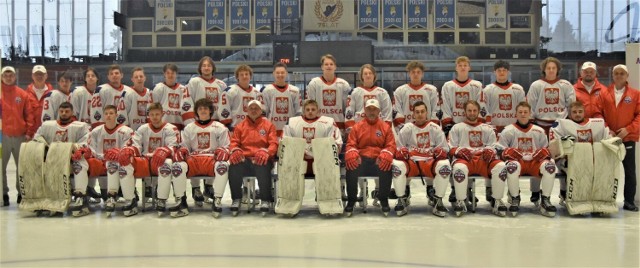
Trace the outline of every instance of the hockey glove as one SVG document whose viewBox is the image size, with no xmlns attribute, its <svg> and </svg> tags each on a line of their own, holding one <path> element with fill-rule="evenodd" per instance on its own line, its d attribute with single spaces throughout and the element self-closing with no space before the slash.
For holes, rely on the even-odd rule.
<svg viewBox="0 0 640 268">
<path fill-rule="evenodd" d="M 470 149 L 462 147 L 463 148 L 458 148 L 455 153 L 455 157 L 461 159 L 468 161 L 470 161 L 472 158 L 472 153 Z"/>
<path fill-rule="evenodd" d="M 540 148 L 542 149 L 538 149 L 533 155 L 533 159 L 536 161 L 541 161 L 546 159 L 550 159 L 551 154 L 549 150 L 546 148 Z"/>
<path fill-rule="evenodd" d="M 120 166 L 126 166 L 131 164 L 131 159 L 134 155 L 135 157 L 135 149 L 131 147 L 126 147 L 121 150 L 121 153 L 118 159 Z"/>
<path fill-rule="evenodd" d="M 241 149 L 238 148 L 233 150 L 230 156 L 230 163 L 234 165 L 239 163 L 245 160 L 245 158 L 242 149 Z"/>
<path fill-rule="evenodd" d="M 269 158 L 269 155 L 267 150 L 261 149 L 255 153 L 254 160 L 255 164 L 262 166 L 266 165 Z"/>
<path fill-rule="evenodd" d="M 482 152 L 482 157 L 485 162 L 489 162 L 493 161 L 496 157 L 496 152 L 494 149 L 488 148 L 484 148 Z"/>
<path fill-rule="evenodd" d="M 214 157 L 216 161 L 228 161 L 230 157 L 230 153 L 229 152 L 226 148 L 220 147 L 214 151 Z"/>
<path fill-rule="evenodd" d="M 172 151 L 167 147 L 158 147 L 154 152 L 151 161 L 152 170 L 156 170 L 161 166 L 163 165 L 165 161 L 172 153 Z"/>
<path fill-rule="evenodd" d="M 390 151 L 383 150 L 379 155 L 377 161 L 378 166 L 381 171 L 389 171 L 391 168 L 392 163 L 393 159 L 393 155 Z"/>
<path fill-rule="evenodd" d="M 518 149 L 514 148 L 507 148 L 503 151 L 502 156 L 502 158 L 505 160 L 511 160 L 518 161 L 522 159 L 523 157 L 523 156 L 519 151 Z"/>
<path fill-rule="evenodd" d="M 360 165 L 361 161 L 361 159 L 359 153 L 357 149 L 351 149 L 345 154 L 346 168 L 349 170 L 354 170 Z"/>
<path fill-rule="evenodd" d="M 399 160 L 409 160 L 410 158 L 410 154 L 409 150 L 405 147 L 403 147 L 396 151 L 395 158 Z"/>
<path fill-rule="evenodd" d="M 447 154 L 445 150 L 443 148 L 439 147 L 435 147 L 432 151 L 433 156 L 434 160 L 439 161 L 437 160 L 442 160 L 447 159 Z"/>
<path fill-rule="evenodd" d="M 118 156 L 120 152 L 120 149 L 116 148 L 112 148 L 107 150 L 104 152 L 104 159 L 108 161 L 118 161 Z"/>
<path fill-rule="evenodd" d="M 178 146 L 176 147 L 174 147 L 174 153 L 173 157 L 176 163 L 177 162 L 182 162 L 186 160 L 186 159 L 189 155 L 189 151 L 186 147 Z"/>
</svg>

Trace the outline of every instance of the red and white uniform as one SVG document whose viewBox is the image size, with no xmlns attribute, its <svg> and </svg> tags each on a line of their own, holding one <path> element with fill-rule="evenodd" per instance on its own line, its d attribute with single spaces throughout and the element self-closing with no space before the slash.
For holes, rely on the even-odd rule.
<svg viewBox="0 0 640 268">
<path fill-rule="evenodd" d="M 532 83 L 527 94 L 527 100 L 532 108 L 532 116 L 537 124 L 543 127 L 547 131 L 556 119 L 562 119 L 567 117 L 569 104 L 576 100 L 575 92 L 572 84 L 563 79 L 552 81 L 548 81 L 540 78 Z"/>
<path fill-rule="evenodd" d="M 307 143 L 305 149 L 305 159 L 309 163 L 312 163 L 313 153 L 311 143 L 314 138 L 321 138 L 330 137 L 334 139 L 339 149 L 343 143 L 341 134 L 337 126 L 332 118 L 324 116 L 321 116 L 315 119 L 311 120 L 306 119 L 302 116 L 297 116 L 289 119 L 288 123 L 284 128 L 283 136 L 288 137 L 304 138 Z M 307 173 L 312 175 L 312 166 L 308 163 L 307 168 Z"/>
<path fill-rule="evenodd" d="M 442 121 L 442 126 L 464 122 L 466 118 L 465 113 L 464 104 L 470 100 L 474 100 L 480 103 L 481 94 L 483 87 L 480 81 L 469 79 L 464 83 L 460 83 L 455 79 L 447 82 L 442 86 L 441 93 L 442 104 L 441 109 L 443 114 Z M 482 118 L 486 115 L 481 115 Z"/>
<path fill-rule="evenodd" d="M 276 154 L 278 146 L 278 140 L 276 135 L 275 126 L 267 119 L 261 116 L 254 121 L 247 117 L 238 124 L 236 126 L 231 137 L 230 147 L 231 153 L 236 149 L 242 149 L 244 157 L 253 157 L 258 150 L 265 149 L 267 150 L 270 157 L 273 158 Z"/>
<path fill-rule="evenodd" d="M 151 91 L 145 87 L 141 93 L 132 88 L 130 88 L 123 90 L 119 104 L 117 107 L 117 122 L 120 124 L 124 124 L 136 130 L 143 124 L 147 123 L 147 107 L 152 102 Z"/>
<path fill-rule="evenodd" d="M 91 112 L 93 92 L 91 92 L 84 86 L 78 86 L 71 92 L 70 103 L 73 105 L 74 115 L 76 118 L 76 120 L 89 124 L 93 121 L 91 119 L 92 115 Z"/>
<path fill-rule="evenodd" d="M 395 126 L 399 126 L 407 122 L 413 122 L 413 106 L 415 102 L 420 101 L 424 102 L 427 106 L 427 113 L 429 116 L 430 121 L 440 124 L 436 113 L 441 109 L 438 104 L 439 100 L 438 92 L 436 86 L 424 83 L 418 86 L 413 86 L 409 84 L 405 84 L 399 87 L 394 91 L 393 106 L 393 110 L 396 114 L 393 120 Z"/>
<path fill-rule="evenodd" d="M 335 77 L 333 81 L 327 81 L 320 77 L 314 77 L 309 83 L 304 94 L 306 95 L 305 99 L 317 100 L 320 114 L 333 118 L 340 130 L 345 129 L 345 110 L 347 106 L 347 100 L 351 87 L 348 82 L 341 78 Z"/>
<path fill-rule="evenodd" d="M 187 88 L 178 83 L 171 87 L 162 82 L 157 84 L 151 92 L 153 102 L 161 104 L 164 112 L 163 121 L 172 124 L 180 129 L 184 128 L 185 125 L 194 121 L 195 115 L 193 108 L 194 105 L 189 92 Z"/>
<path fill-rule="evenodd" d="M 232 128 L 239 124 L 242 120 L 244 120 L 247 114 L 247 106 L 250 101 L 255 99 L 262 102 L 262 100 L 260 92 L 252 86 L 246 89 L 241 88 L 239 85 L 235 84 L 228 88 L 222 93 L 220 106 L 218 112 L 218 117 L 223 125 L 230 125 Z"/>
<path fill-rule="evenodd" d="M 384 88 L 374 86 L 371 88 L 366 88 L 361 86 L 353 89 L 350 93 L 347 99 L 347 104 L 345 112 L 345 119 L 346 117 L 345 127 L 348 128 L 352 127 L 358 122 L 365 118 L 364 109 L 365 102 L 370 99 L 377 99 L 380 104 L 380 118 L 391 126 L 392 118 L 392 102 L 388 93 Z"/>
<path fill-rule="evenodd" d="M 569 119 L 558 119 L 549 132 L 549 139 L 552 140 L 566 136 L 570 136 L 575 138 L 575 142 L 587 142 L 591 143 L 600 141 L 609 138 L 609 129 L 606 125 L 604 119 L 600 118 L 591 118 L 587 119 L 582 123 L 577 123 Z"/>
<path fill-rule="evenodd" d="M 283 130 L 289 119 L 300 114 L 301 101 L 302 101 L 300 94 L 300 89 L 292 85 L 288 84 L 282 89 L 274 84 L 271 84 L 264 87 L 261 91 L 266 117 L 275 125 L 278 137 L 282 136 Z"/>
<path fill-rule="evenodd" d="M 131 88 L 122 84 L 117 88 L 115 88 L 111 85 L 107 83 L 97 87 L 93 95 L 92 100 L 91 110 L 92 118 L 91 124 L 94 129 L 96 126 L 104 123 L 104 115 L 103 108 L 108 105 L 113 105 L 117 107 L 120 101 L 123 90 Z"/>
<path fill-rule="evenodd" d="M 227 87 L 226 83 L 221 80 L 214 78 L 208 80 L 200 76 L 189 79 L 187 86 L 187 88 L 191 94 L 192 99 L 193 103 L 194 103 L 203 98 L 205 98 L 213 102 L 214 107 L 213 116 L 213 120 L 219 120 L 217 112 L 219 108 L 221 96 L 223 92 Z"/>
<path fill-rule="evenodd" d="M 57 111 L 59 106 L 64 102 L 70 102 L 70 94 L 66 94 L 59 90 L 54 90 L 45 94 L 44 97 L 43 108 L 41 120 L 42 122 L 50 120 L 57 120 L 58 116 Z M 74 110 L 77 108 L 73 106 Z"/>
<path fill-rule="evenodd" d="M 483 90 L 481 100 L 486 110 L 486 123 L 496 127 L 497 131 L 500 132 L 504 127 L 514 123 L 517 121 L 516 116 L 516 108 L 519 103 L 526 100 L 524 89 L 518 84 L 510 83 L 505 86 L 498 85 L 497 83 L 493 83 L 486 86 Z"/>
</svg>

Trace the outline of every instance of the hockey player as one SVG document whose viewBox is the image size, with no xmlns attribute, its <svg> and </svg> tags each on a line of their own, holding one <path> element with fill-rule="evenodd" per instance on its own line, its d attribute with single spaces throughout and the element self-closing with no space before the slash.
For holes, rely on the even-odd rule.
<svg viewBox="0 0 640 268">
<path fill-rule="evenodd" d="M 475 174 L 485 177 L 490 177 L 490 183 L 491 187 L 487 187 L 487 199 L 491 204 L 493 213 L 499 216 L 505 216 L 507 209 L 502 200 L 506 177 L 505 163 L 497 159 L 496 150 L 492 147 L 496 141 L 496 135 L 494 129 L 489 125 L 482 123 L 478 120 L 478 115 L 480 108 L 480 104 L 475 101 L 468 101 L 465 105 L 465 111 L 466 121 L 454 125 L 449 134 L 450 154 L 453 158 L 453 177 L 456 197 L 457 201 L 453 206 L 455 214 L 460 217 L 467 209 L 464 201 L 469 197 L 466 190 L 468 183 L 468 176 Z"/>
<path fill-rule="evenodd" d="M 31 132 L 35 132 L 42 124 L 42 115 L 44 103 L 45 95 L 53 90 L 53 86 L 45 81 L 48 77 L 46 68 L 42 65 L 35 65 L 32 70 L 32 77 L 33 83 L 28 86 L 26 90 L 36 102 L 33 108 L 32 112 L 34 117 L 35 123 Z"/>
<path fill-rule="evenodd" d="M 336 58 L 328 53 L 321 58 L 321 67 L 323 72 L 322 76 L 314 78 L 310 81 L 305 91 L 305 99 L 309 99 L 316 100 L 319 105 L 319 113 L 334 119 L 338 127 L 343 132 L 345 128 L 345 111 L 347 104 L 347 98 L 351 89 L 351 87 L 348 82 L 341 78 L 338 78 L 335 73 L 337 66 Z"/>
<path fill-rule="evenodd" d="M 235 73 L 238 83 L 227 88 L 222 94 L 220 107 L 218 117 L 223 124 L 229 126 L 229 130 L 233 130 L 237 124 L 244 120 L 248 113 L 248 104 L 252 99 L 262 102 L 261 93 L 250 84 L 253 75 L 253 71 L 249 65 L 241 65 L 236 68 Z"/>
<path fill-rule="evenodd" d="M 120 152 L 118 159 L 120 167 L 119 171 L 121 179 L 121 186 L 124 197 L 128 201 L 125 207 L 125 215 L 127 215 L 127 211 L 133 212 L 137 212 L 137 202 L 128 202 L 135 197 L 135 183 L 134 178 L 139 178 L 148 177 L 151 175 L 158 176 L 157 200 L 156 209 L 161 215 L 166 209 L 166 201 L 169 195 L 172 178 L 171 173 L 171 168 L 173 161 L 172 157 L 174 153 L 173 148 L 177 147 L 180 142 L 180 132 L 177 127 L 163 120 L 163 106 L 159 103 L 153 103 L 149 105 L 149 123 L 140 126 L 133 136 L 133 145 L 123 148 Z M 188 207 L 186 201 L 185 192 L 184 188 L 180 189 L 179 186 L 184 184 L 174 184 L 174 194 L 178 203 L 169 209 L 172 216 L 176 217 L 188 214 Z M 109 192 L 111 202 L 115 199 L 115 192 Z"/>
<path fill-rule="evenodd" d="M 526 97 L 528 102 L 532 107 L 532 116 L 534 120 L 534 124 L 541 126 L 548 133 L 549 129 L 556 119 L 562 119 L 567 117 L 568 111 L 567 112 L 568 105 L 576 100 L 576 96 L 572 85 L 566 80 L 558 78 L 563 65 L 555 57 L 549 57 L 541 62 L 540 67 L 542 72 L 543 78 L 535 81 L 531 84 Z"/>
<path fill-rule="evenodd" d="M 99 76 L 96 72 L 92 67 L 88 67 L 83 73 L 84 81 L 84 85 L 76 87 L 71 94 L 70 100 L 71 104 L 75 107 L 74 112 L 77 120 L 91 125 L 91 115 L 92 97 L 97 88 L 97 84 L 99 80 Z"/>
<path fill-rule="evenodd" d="M 56 142 L 67 142 L 74 143 L 75 153 L 82 150 L 79 145 L 86 143 L 89 132 L 89 125 L 85 123 L 73 120 L 73 106 L 68 102 L 64 102 L 59 105 L 58 112 L 58 120 L 54 121 L 52 120 L 44 122 L 34 136 L 34 141 L 43 142 L 50 144 Z M 76 178 L 75 185 L 73 193 L 77 201 L 70 206 L 72 211 L 77 211 L 86 206 L 85 196 L 87 187 L 87 179 Z M 79 172 L 80 165 L 86 173 L 88 166 L 86 160 L 72 156 L 72 165 L 74 173 Z M 48 216 L 50 211 L 40 211 L 38 216 Z M 87 208 L 83 215 L 89 213 Z M 74 212 L 74 216 L 77 216 Z"/>
<path fill-rule="evenodd" d="M 109 212 L 114 212 L 116 196 L 120 187 L 120 183 L 118 156 L 122 148 L 132 145 L 132 138 L 134 131 L 126 125 L 118 124 L 116 120 L 117 114 L 117 108 L 112 105 L 106 105 L 103 112 L 105 124 L 95 127 L 89 134 L 87 140 L 86 145 L 76 151 L 73 156 L 74 163 L 73 168 L 77 189 L 82 185 L 86 186 L 89 178 L 106 175 L 107 179 L 107 185 L 101 184 L 102 195 L 108 198 L 104 208 Z M 74 216 L 81 216 L 85 215 L 89 212 L 85 197 L 85 193 L 81 191 L 75 191 L 76 202 L 71 207 Z M 134 211 L 132 203 L 124 206 L 125 216 L 135 215 L 136 211 Z M 134 199 L 129 192 L 123 192 L 125 198 L 134 203 Z M 122 178 L 122 183 L 126 185 L 130 181 L 124 181 L 128 178 Z"/>
<path fill-rule="evenodd" d="M 359 72 L 362 85 L 355 88 L 349 93 L 345 115 L 345 127 L 348 133 L 355 124 L 365 118 L 364 107 L 367 100 L 372 99 L 378 99 L 381 110 L 380 116 L 383 121 L 391 125 L 392 119 L 392 102 L 387 91 L 383 88 L 375 86 L 377 75 L 374 67 L 370 64 L 366 64 L 361 67 Z"/>
<path fill-rule="evenodd" d="M 57 120 L 57 113 L 58 107 L 61 103 L 70 101 L 70 90 L 72 82 L 72 76 L 66 72 L 63 72 L 57 76 L 58 88 L 59 89 L 50 91 L 44 95 L 43 109 L 42 114 L 41 120 L 42 122 L 50 120 Z"/>
<path fill-rule="evenodd" d="M 432 213 L 437 216 L 442 217 L 446 216 L 447 209 L 443 206 L 442 197 L 444 196 L 452 169 L 447 156 L 449 149 L 445 136 L 440 126 L 429 120 L 430 114 L 426 104 L 420 100 L 412 104 L 412 113 L 411 117 L 415 121 L 406 123 L 398 134 L 397 146 L 398 146 L 393 163 L 393 181 L 398 197 L 398 202 L 394 209 L 399 216 L 407 215 L 408 211 L 409 201 L 410 196 L 405 190 L 410 177 L 420 176 L 429 178 L 435 186 L 435 191 L 427 189 L 429 203 L 433 208 Z"/>
<path fill-rule="evenodd" d="M 172 63 L 168 63 L 163 66 L 163 74 L 166 81 L 156 84 L 152 92 L 152 101 L 161 104 L 164 111 L 163 121 L 171 124 L 182 130 L 184 126 L 194 121 L 193 102 L 188 88 L 185 87 L 177 82 L 178 67 Z"/>
<path fill-rule="evenodd" d="M 396 144 L 391 126 L 380 119 L 380 102 L 376 99 L 368 99 L 365 104 L 365 114 L 366 118 L 353 126 L 351 131 L 348 136 L 345 158 L 347 172 L 346 176 L 347 184 L 347 204 L 345 208 L 345 215 L 351 216 L 357 197 L 358 178 L 362 176 L 379 176 L 379 188 L 377 196 L 380 203 L 383 214 L 387 216 L 390 210 L 388 199 L 391 186 L 392 175 L 391 170 L 393 159 L 396 149 Z"/>
<path fill-rule="evenodd" d="M 597 68 L 595 63 L 591 62 L 586 62 L 582 64 L 580 72 L 580 77 L 577 82 L 573 85 L 576 97 L 576 99 L 584 104 L 585 108 L 585 118 L 592 118 L 596 112 L 597 108 L 597 99 L 600 94 L 602 90 L 606 89 L 606 86 L 601 84 L 597 78 Z"/>
<path fill-rule="evenodd" d="M 132 71 L 132 75 L 131 79 L 134 87 L 123 90 L 118 107 L 118 113 L 117 122 L 128 126 L 135 131 L 143 124 L 147 123 L 147 106 L 152 102 L 150 90 L 144 87 L 146 79 L 143 67 L 135 67 Z"/>
<path fill-rule="evenodd" d="M 482 91 L 481 102 L 486 110 L 486 123 L 495 127 L 498 134 L 507 126 L 516 122 L 516 107 L 521 101 L 526 101 L 524 89 L 518 84 L 511 83 L 508 79 L 509 77 L 510 63 L 499 59 L 494 65 L 494 73 L 496 77 L 496 81 L 493 83 L 486 86 Z"/>
<path fill-rule="evenodd" d="M 259 188 L 263 189 L 260 193 L 261 204 L 259 209 L 264 215 L 270 211 L 271 203 L 273 199 L 271 191 L 272 186 L 271 171 L 273 164 L 273 159 L 277 151 L 278 144 L 275 127 L 270 121 L 262 116 L 262 103 L 258 100 L 252 100 L 247 103 L 247 117 L 238 124 L 232 134 L 230 146 L 231 155 L 229 160 L 231 165 L 229 169 L 229 182 L 232 200 L 231 210 L 234 217 L 238 214 L 242 196 L 242 189 L 243 177 L 248 176 L 255 175 L 258 181 Z"/>
<path fill-rule="evenodd" d="M 230 156 L 229 147 L 229 136 L 228 129 L 220 123 L 212 119 L 213 109 L 213 101 L 203 98 L 195 102 L 196 121 L 187 125 L 182 132 L 182 140 L 181 144 L 178 148 L 174 148 L 174 162 L 172 166 L 173 184 L 175 189 L 185 189 L 187 177 L 201 176 L 214 177 L 212 184 L 205 181 L 205 192 L 211 193 L 215 197 L 212 206 L 213 215 L 217 218 L 220 214 L 222 210 L 221 205 L 221 199 L 224 193 L 228 180 L 228 169 L 229 165 L 228 161 Z"/>
<path fill-rule="evenodd" d="M 216 68 L 213 59 L 208 56 L 205 56 L 200 59 L 198 66 L 198 73 L 200 76 L 191 78 L 187 84 L 187 88 L 191 95 L 193 102 L 205 98 L 213 102 L 214 107 L 213 116 L 213 120 L 219 120 L 218 115 L 218 110 L 222 93 L 227 87 L 226 83 L 218 79 L 214 75 Z"/>
<path fill-rule="evenodd" d="M 92 97 L 91 114 L 92 114 L 91 123 L 92 128 L 104 123 L 103 113 L 103 108 L 107 105 L 113 105 L 118 107 L 123 90 L 131 88 L 122 83 L 122 70 L 118 64 L 114 64 L 108 67 L 108 82 L 99 86 L 94 93 Z"/>
<path fill-rule="evenodd" d="M 407 64 L 406 69 L 410 78 L 410 82 L 399 87 L 394 91 L 393 106 L 393 112 L 395 115 L 393 122 L 398 133 L 402 128 L 403 124 L 408 123 L 413 121 L 412 115 L 413 117 L 414 104 L 419 101 L 421 101 L 428 105 L 427 108 L 428 117 L 433 122 L 439 125 L 440 123 L 437 115 L 439 111 L 438 100 L 439 100 L 437 88 L 430 84 L 424 83 L 422 80 L 424 73 L 425 67 L 420 61 L 412 61 Z"/>
<path fill-rule="evenodd" d="M 441 93 L 442 103 L 441 108 L 443 113 L 442 122 L 443 131 L 447 134 L 454 124 L 466 121 L 464 104 L 469 100 L 480 102 L 481 93 L 483 88 L 480 82 L 469 77 L 469 72 L 471 69 L 469 57 L 461 56 L 456 59 L 456 75 L 455 79 L 447 82 L 442 87 Z M 482 121 L 486 113 L 481 110 L 478 119 Z"/>
<path fill-rule="evenodd" d="M 550 203 L 550 194 L 553 188 L 555 176 L 556 168 L 555 162 L 551 159 L 548 144 L 547 136 L 542 128 L 530 122 L 531 108 L 527 102 L 523 101 L 517 105 L 516 110 L 517 122 L 513 124 L 506 126 L 501 133 L 496 145 L 506 166 L 507 172 L 508 198 L 510 205 L 508 210 L 515 217 L 519 211 L 520 197 L 519 181 L 519 176 L 524 175 L 535 176 L 542 186 L 542 192 L 532 190 L 532 194 L 531 201 L 535 203 L 543 216 L 554 217 L 557 209 Z"/>
<path fill-rule="evenodd" d="M 275 80 L 274 83 L 266 86 L 260 91 L 263 99 L 266 117 L 275 125 L 278 137 L 282 136 L 283 130 L 289 119 L 300 114 L 300 107 L 301 101 L 300 90 L 298 87 L 291 85 L 286 82 L 287 76 L 287 66 L 284 64 L 279 62 L 274 65 L 273 75 Z"/>
</svg>

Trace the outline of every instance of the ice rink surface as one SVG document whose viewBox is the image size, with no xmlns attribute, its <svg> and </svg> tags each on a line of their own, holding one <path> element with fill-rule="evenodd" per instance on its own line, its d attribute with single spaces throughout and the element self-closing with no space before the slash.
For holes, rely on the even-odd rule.
<svg viewBox="0 0 640 268">
<path fill-rule="evenodd" d="M 475 267 L 499 266 L 520 267 L 531 266 L 554 267 L 639 267 L 640 214 L 621 210 L 618 214 L 607 216 L 569 216 L 565 208 L 559 206 L 557 197 L 559 186 L 557 180 L 551 200 L 560 210 L 554 219 L 541 216 L 529 201 L 529 182 L 521 180 L 522 197 L 521 212 L 516 218 L 510 217 L 500 218 L 491 214 L 489 205 L 484 199 L 484 182 L 478 182 L 476 187 L 480 201 L 477 213 L 469 212 L 458 219 L 451 213 L 444 219 L 432 215 L 425 196 L 425 188 L 419 180 L 412 180 L 411 211 L 402 218 L 391 214 L 385 219 L 378 208 L 370 206 L 366 215 L 357 206 L 352 218 L 338 217 L 330 218 L 319 215 L 314 200 L 314 181 L 307 181 L 303 209 L 296 218 L 286 218 L 274 215 L 263 217 L 257 212 L 232 217 L 228 209 L 230 203 L 228 188 L 223 201 L 224 212 L 219 219 L 212 218 L 209 208 L 195 208 L 188 193 L 191 213 L 185 218 L 158 217 L 154 210 L 126 218 L 120 212 L 108 219 L 100 209 L 86 217 L 40 218 L 20 213 L 16 207 L 15 174 L 14 164 L 9 162 L 9 183 L 11 191 L 11 206 L 0 208 L 1 241 L 0 266 L 5 267 L 245 267 L 438 267 L 456 266 Z M 622 207 L 622 187 L 620 187 L 618 207 Z M 396 200 L 389 200 L 393 209 Z"/>
</svg>

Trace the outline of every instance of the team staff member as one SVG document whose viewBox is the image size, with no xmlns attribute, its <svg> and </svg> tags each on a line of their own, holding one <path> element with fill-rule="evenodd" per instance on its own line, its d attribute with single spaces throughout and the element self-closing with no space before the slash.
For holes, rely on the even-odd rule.
<svg viewBox="0 0 640 268">
<path fill-rule="evenodd" d="M 580 73 L 580 77 L 577 82 L 573 86 L 575 91 L 576 99 L 584 104 L 585 108 L 585 118 L 592 118 L 597 109 L 596 101 L 602 90 L 606 89 L 606 86 L 600 83 L 597 78 L 597 68 L 595 63 L 591 62 L 586 62 L 582 65 Z"/>
</svg>

